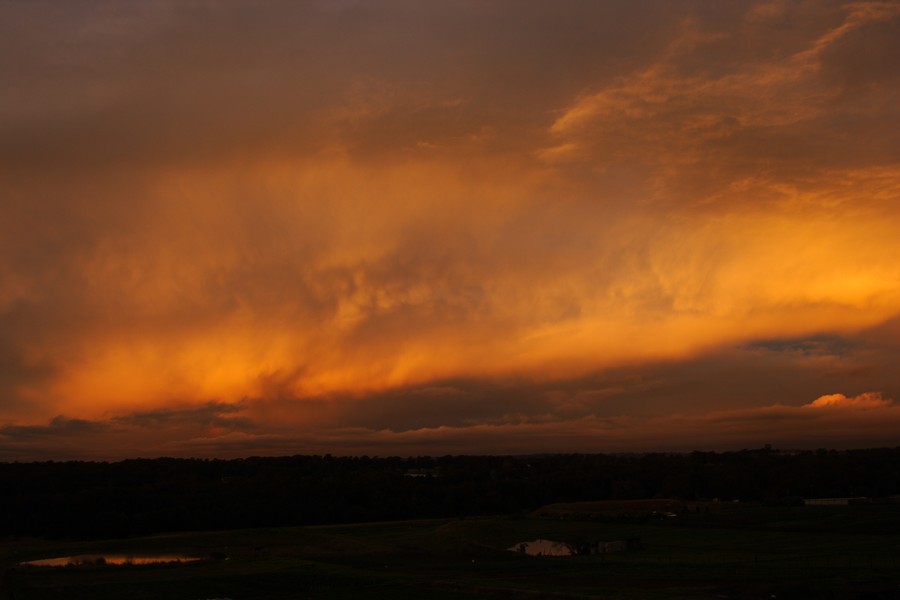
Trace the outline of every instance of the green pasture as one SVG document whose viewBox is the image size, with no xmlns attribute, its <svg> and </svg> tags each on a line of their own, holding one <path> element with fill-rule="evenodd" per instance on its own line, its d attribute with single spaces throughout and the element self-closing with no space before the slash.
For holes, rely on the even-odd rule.
<svg viewBox="0 0 900 600">
<path fill-rule="evenodd" d="M 16 600 L 82 599 L 102 600 L 185 599 L 424 598 L 434 600 L 457 598 L 594 598 L 612 599 L 813 598 L 900 598 L 900 506 L 802 507 L 726 506 L 663 517 L 636 508 L 625 515 L 617 507 L 594 504 L 549 506 L 528 516 L 454 519 L 194 533 L 105 541 L 3 540 L 0 544 L 0 596 Z M 22 561 L 45 557 L 104 553 L 170 553 L 209 557 L 197 563 L 133 566 L 100 566 L 45 568 L 16 566 Z M 642 549 L 590 556 L 530 557 L 506 550 L 515 544 L 539 538 L 568 542 L 640 538 Z"/>
</svg>

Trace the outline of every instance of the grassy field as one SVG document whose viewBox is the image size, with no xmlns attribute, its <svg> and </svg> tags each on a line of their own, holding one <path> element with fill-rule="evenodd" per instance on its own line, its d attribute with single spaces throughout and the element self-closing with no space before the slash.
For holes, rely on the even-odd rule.
<svg viewBox="0 0 900 600">
<path fill-rule="evenodd" d="M 72 541 L 4 540 L 0 546 L 0 593 L 13 600 L 86 599 L 249 599 L 426 598 L 434 600 L 457 598 L 751 599 L 758 598 L 900 598 L 900 505 L 881 505 L 838 507 L 773 507 L 695 503 L 676 507 L 622 502 L 553 505 L 527 516 L 418 521 L 183 534 L 121 540 L 84 542 Z M 22 561 L 46 557 L 102 553 L 135 554 L 168 553 L 209 557 L 196 563 L 135 566 L 92 566 L 45 568 L 16 566 Z M 642 549 L 588 556 L 532 557 L 505 550 L 517 543 L 539 538 L 568 542 L 640 538 Z"/>
</svg>

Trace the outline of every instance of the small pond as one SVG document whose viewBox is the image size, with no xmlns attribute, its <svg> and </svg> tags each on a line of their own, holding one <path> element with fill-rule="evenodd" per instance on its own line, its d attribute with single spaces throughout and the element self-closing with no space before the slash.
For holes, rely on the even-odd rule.
<svg viewBox="0 0 900 600">
<path fill-rule="evenodd" d="M 21 566 L 50 567 L 81 566 L 92 565 L 96 566 L 113 565 L 140 565 L 191 562 L 201 560 L 201 558 L 181 555 L 101 555 L 84 555 L 57 557 L 21 562 Z"/>
</svg>

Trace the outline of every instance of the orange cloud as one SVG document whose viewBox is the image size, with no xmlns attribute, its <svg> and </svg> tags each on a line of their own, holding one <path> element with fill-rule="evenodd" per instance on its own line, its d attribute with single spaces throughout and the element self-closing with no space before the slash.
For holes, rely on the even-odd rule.
<svg viewBox="0 0 900 600">
<path fill-rule="evenodd" d="M 804 408 L 828 409 L 835 408 L 848 408 L 855 409 L 878 408 L 886 407 L 893 404 L 893 400 L 888 398 L 883 397 L 881 392 L 867 392 L 856 396 L 848 397 L 842 394 L 833 394 L 821 396 L 812 402 L 804 405 Z"/>
<path fill-rule="evenodd" d="M 6 3 L 0 12 L 0 127 L 0 424 L 40 428 L 58 414 L 69 417 L 40 432 L 75 432 L 74 423 L 214 402 L 238 406 L 270 429 L 231 432 L 242 444 L 282 435 L 278 423 L 309 429 L 356 425 L 382 441 L 419 429 L 455 436 L 468 425 L 503 434 L 520 423 L 569 436 L 562 422 L 590 431 L 591 417 L 660 417 L 697 414 L 794 403 L 821 393 L 822 376 L 838 389 L 875 389 L 896 398 L 887 370 L 900 340 L 888 325 L 900 312 L 900 180 L 897 133 L 900 81 L 894 66 L 900 10 L 889 2 L 729 4 L 710 11 L 696 5 L 585 3 L 565 8 L 503 1 L 489 4 L 387 5 L 374 11 L 359 3 L 272 4 L 248 24 L 239 5 L 212 5 L 187 15 L 165 2 L 119 10 L 87 2 L 57 14 L 30 3 Z M 847 354 L 807 352 L 806 341 L 855 340 Z M 778 372 L 778 398 L 762 388 L 771 372 Z M 632 370 L 624 383 L 603 378 L 617 369 Z M 413 392 L 433 388 L 458 391 L 438 395 Z M 634 414 L 622 408 L 639 397 Z"/>
</svg>

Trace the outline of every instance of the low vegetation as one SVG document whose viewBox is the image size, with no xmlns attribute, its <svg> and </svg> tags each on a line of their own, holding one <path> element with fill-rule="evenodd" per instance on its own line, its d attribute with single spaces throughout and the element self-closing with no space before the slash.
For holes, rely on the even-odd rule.
<svg viewBox="0 0 900 600">
<path fill-rule="evenodd" d="M 142 460 L 113 463 L 0 463 L 0 597 L 15 600 L 269 599 L 426 598 L 693 599 L 793 598 L 874 600 L 900 598 L 900 482 L 900 449 L 787 453 L 766 449 L 729 453 L 507 457 L 375 458 L 294 457 L 235 460 Z M 93 559 L 71 567 L 34 567 L 23 562 L 66 556 L 146 556 L 150 555 L 200 557 L 196 562 L 144 564 Z M 575 557 L 530 556 L 511 550 L 533 540 L 551 540 L 572 547 Z M 803 505 L 802 498 L 855 497 L 844 505 Z"/>
<path fill-rule="evenodd" d="M 401 457 L 355 457 L 303 456 L 218 460 L 176 459 L 130 460 L 114 463 L 70 462 L 0 463 L 0 535 L 58 538 L 109 538 L 182 531 L 214 530 L 525 513 L 547 504 L 585 501 L 675 498 L 688 503 L 708 500 L 754 502 L 776 505 L 798 504 L 805 498 L 862 496 L 881 499 L 900 493 L 900 448 L 841 451 L 786 452 L 765 448 L 726 453 L 698 452 L 687 454 Z"/>
<path fill-rule="evenodd" d="M 237 530 L 100 541 L 7 540 L 2 547 L 3 591 L 14 600 L 77 599 L 183 599 L 418 598 L 657 598 L 661 599 L 766 598 L 897 598 L 900 569 L 900 516 L 895 506 L 775 507 L 741 503 L 659 517 L 653 504 L 618 502 L 546 506 L 527 516 L 424 520 L 344 525 Z M 23 560 L 64 555 L 128 553 L 180 554 L 206 557 L 195 563 L 113 566 L 100 564 L 45 568 L 20 566 Z M 569 542 L 640 539 L 639 549 L 571 557 L 534 557 L 507 550 L 524 540 L 547 539 Z"/>
</svg>

